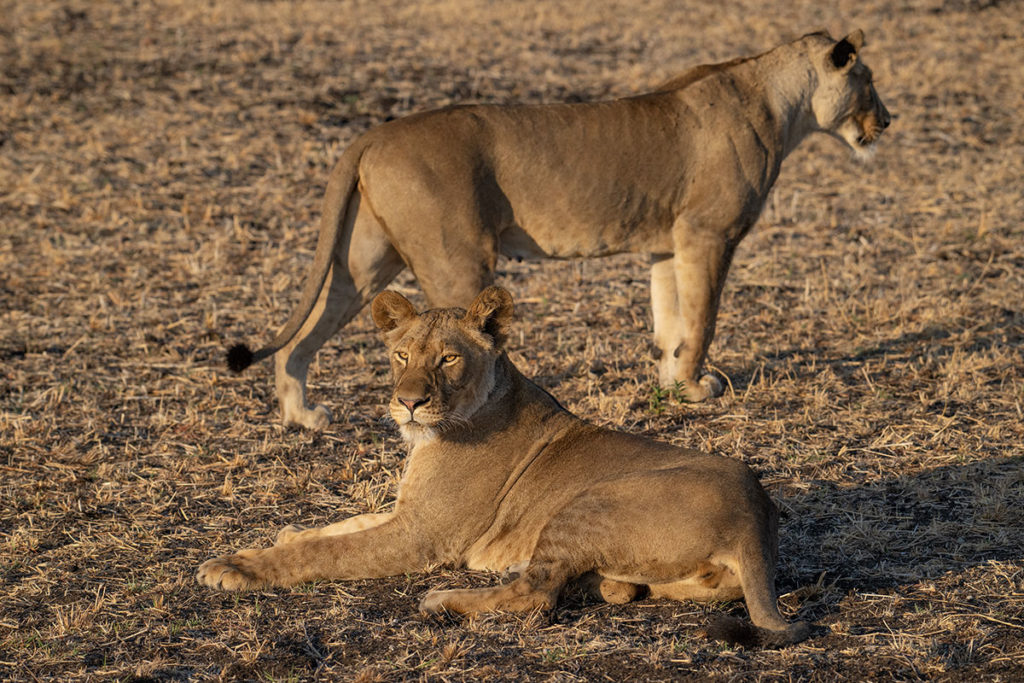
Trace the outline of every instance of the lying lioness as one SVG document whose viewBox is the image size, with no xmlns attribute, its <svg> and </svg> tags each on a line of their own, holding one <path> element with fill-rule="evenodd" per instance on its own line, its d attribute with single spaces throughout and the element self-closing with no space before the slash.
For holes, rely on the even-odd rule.
<svg viewBox="0 0 1024 683">
<path fill-rule="evenodd" d="M 777 549 L 777 510 L 750 469 L 742 463 L 590 425 L 567 412 L 553 397 L 519 373 L 502 349 L 514 311 L 509 293 L 491 286 L 478 295 L 469 309 L 436 309 L 418 315 L 407 299 L 389 290 L 375 297 L 371 311 L 390 349 L 394 387 L 389 409 L 410 449 L 393 512 L 361 515 L 319 529 L 286 526 L 272 548 L 247 550 L 205 561 L 197 571 L 200 583 L 233 591 L 267 585 L 289 586 L 315 579 L 362 579 L 420 571 L 437 562 L 489 570 L 511 569 L 519 578 L 493 588 L 428 592 L 420 604 L 421 611 L 469 613 L 553 607 L 566 581 L 581 576 L 592 592 L 613 603 L 631 600 L 647 585 L 653 597 L 706 600 L 745 599 L 755 629 L 743 625 L 744 636 L 766 644 L 791 644 L 808 636 L 807 623 L 786 623 L 777 609 L 773 580 Z M 736 620 L 719 636 L 737 640 Z"/>
<path fill-rule="evenodd" d="M 760 55 L 691 69 L 649 94 L 607 102 L 530 106 L 464 106 L 417 114 L 381 125 L 352 142 L 337 163 L 328 183 L 316 253 L 298 305 L 277 337 L 254 353 L 241 344 L 229 351 L 228 364 L 238 372 L 254 361 L 275 355 L 277 392 L 284 422 L 319 429 L 330 423 L 328 408 L 306 402 L 306 371 L 316 351 L 405 267 L 410 266 L 432 306 L 466 306 L 492 279 L 498 258 L 574 258 L 629 252 L 651 255 L 651 304 L 660 383 L 669 388 L 680 382 L 680 395 L 693 402 L 721 394 L 721 381 L 704 371 L 705 357 L 714 334 L 719 297 L 736 247 L 758 217 L 786 156 L 810 133 L 822 130 L 859 151 L 871 148 L 891 119 L 873 87 L 871 72 L 859 57 L 864 33 L 857 31 L 838 41 L 823 33 L 813 33 Z"/>
</svg>

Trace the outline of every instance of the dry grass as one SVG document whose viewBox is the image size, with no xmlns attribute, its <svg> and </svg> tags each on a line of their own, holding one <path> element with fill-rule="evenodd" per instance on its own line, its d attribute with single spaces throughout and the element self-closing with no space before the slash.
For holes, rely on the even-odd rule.
<svg viewBox="0 0 1024 683">
<path fill-rule="evenodd" d="M 1024 470 L 1022 466 L 1024 295 L 1024 71 L 1020 66 L 1021 3 L 968 0 L 845 3 L 845 11 L 807 0 L 765 8 L 762 3 L 610 2 L 497 3 L 313 2 L 21 2 L 0 2 L 0 679 L 128 678 L 586 679 L 1016 679 L 1024 662 Z M 679 406 L 657 399 L 648 353 L 649 318 L 644 260 L 635 256 L 580 263 L 504 264 L 500 280 L 523 302 L 515 360 L 577 413 L 599 422 L 744 459 L 755 467 L 785 510 L 779 583 L 786 611 L 821 625 L 814 639 L 780 652 L 728 650 L 697 637 L 708 610 L 744 608 L 646 602 L 612 607 L 569 596 L 554 615 L 499 616 L 443 624 L 416 616 L 416 600 L 429 586 L 484 584 L 493 577 L 457 571 L 232 596 L 198 588 L 193 569 L 212 553 L 269 542 L 277 528 L 292 521 L 322 523 L 388 504 L 401 463 L 398 443 L 382 422 L 384 359 L 365 312 L 320 356 L 311 382 L 341 419 L 321 436 L 278 428 L 267 364 L 238 379 L 220 370 L 224 342 L 260 339 L 285 319 L 310 256 L 326 173 L 345 142 L 383 118 L 458 101 L 543 101 L 628 95 L 690 65 L 758 51 L 818 26 L 868 31 L 867 56 L 896 120 L 872 166 L 856 165 L 834 140 L 813 139 L 790 158 L 761 223 L 742 246 L 724 297 L 713 361 L 731 382 L 726 397 L 707 405 Z"/>
</svg>

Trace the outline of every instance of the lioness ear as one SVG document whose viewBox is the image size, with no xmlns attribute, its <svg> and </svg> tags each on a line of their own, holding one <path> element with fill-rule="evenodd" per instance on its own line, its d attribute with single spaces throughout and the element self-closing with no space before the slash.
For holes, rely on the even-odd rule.
<svg viewBox="0 0 1024 683">
<path fill-rule="evenodd" d="M 390 290 L 385 290 L 374 298 L 371 308 L 372 316 L 379 329 L 384 332 L 390 332 L 401 324 L 417 315 L 412 305 L 405 297 L 398 293 Z"/>
<path fill-rule="evenodd" d="M 864 33 L 862 29 L 856 29 L 844 38 L 856 49 L 854 50 L 859 52 L 864 45 L 865 41 Z"/>
<path fill-rule="evenodd" d="M 474 300 L 464 317 L 464 321 L 493 338 L 496 347 L 502 347 L 507 337 L 507 331 L 514 318 L 514 305 L 512 297 L 505 289 L 495 286 L 490 286 L 480 292 Z"/>
<path fill-rule="evenodd" d="M 862 30 L 858 29 L 836 43 L 832 48 L 830 54 L 831 61 L 834 67 L 841 70 L 856 61 L 857 53 L 864 44 L 864 34 Z"/>
</svg>

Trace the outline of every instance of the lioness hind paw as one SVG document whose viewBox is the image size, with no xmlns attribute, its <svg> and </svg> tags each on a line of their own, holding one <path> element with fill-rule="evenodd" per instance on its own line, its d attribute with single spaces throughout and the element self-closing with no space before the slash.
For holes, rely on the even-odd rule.
<svg viewBox="0 0 1024 683">
<path fill-rule="evenodd" d="M 332 422 L 332 416 L 330 411 L 324 404 L 319 404 L 311 409 L 303 408 L 299 409 L 287 410 L 283 417 L 283 422 L 287 425 L 296 425 L 308 429 L 316 431 L 320 431 L 326 428 Z"/>
<path fill-rule="evenodd" d="M 610 604 L 625 604 L 631 602 L 639 597 L 643 591 L 642 587 L 636 584 L 605 579 L 597 588 L 597 591 L 602 600 Z"/>
<path fill-rule="evenodd" d="M 501 583 L 509 583 L 519 578 L 528 565 L 528 560 L 510 565 L 503 570 L 501 574 Z"/>
</svg>

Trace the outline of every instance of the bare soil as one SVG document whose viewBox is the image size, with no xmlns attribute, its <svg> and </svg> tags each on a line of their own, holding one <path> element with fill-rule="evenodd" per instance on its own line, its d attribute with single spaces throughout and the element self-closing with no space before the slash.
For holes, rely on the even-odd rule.
<svg viewBox="0 0 1024 683">
<path fill-rule="evenodd" d="M 1020 680 L 1024 657 L 1024 357 L 1024 167 L 1023 3 L 1007 0 L 863 0 L 857 3 L 668 2 L 663 0 L 521 3 L 380 0 L 343 2 L 0 1 L 0 680 L 404 679 L 473 680 Z M 286 523 L 321 524 L 390 504 L 402 462 L 401 445 L 382 418 L 387 366 L 366 311 L 321 352 L 311 377 L 312 395 L 333 408 L 337 422 L 321 435 L 279 427 L 268 363 L 236 378 L 221 367 L 225 343 L 262 341 L 287 317 L 311 258 L 325 177 L 346 142 L 387 118 L 457 102 L 533 102 L 600 99 L 641 93 L 689 66 L 756 53 L 821 26 L 839 35 L 861 26 L 870 41 L 863 54 L 895 119 L 872 164 L 860 164 L 836 141 L 820 135 L 791 155 L 759 225 L 741 246 L 725 292 L 711 361 L 729 382 L 724 398 L 685 406 L 653 389 L 646 260 L 638 255 L 583 262 L 502 264 L 499 279 L 521 302 L 513 359 L 571 409 L 592 421 L 741 459 L 752 464 L 784 511 L 778 584 L 785 613 L 818 625 L 810 641 L 779 651 L 733 650 L 700 637 L 709 613 L 746 614 L 742 604 L 707 605 L 644 601 L 613 607 L 568 594 L 554 614 L 494 615 L 462 621 L 425 620 L 414 607 L 429 587 L 484 585 L 498 578 L 451 568 L 377 581 L 323 583 L 233 596 L 198 587 L 193 572 L 210 555 L 268 543 Z M 419 296 L 407 273 L 394 285 Z"/>
</svg>

